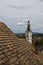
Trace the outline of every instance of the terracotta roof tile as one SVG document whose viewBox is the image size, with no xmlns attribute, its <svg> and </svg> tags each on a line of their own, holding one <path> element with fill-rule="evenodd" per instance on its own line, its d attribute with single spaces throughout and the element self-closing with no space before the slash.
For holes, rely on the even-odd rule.
<svg viewBox="0 0 43 65">
<path fill-rule="evenodd" d="M 4 24 L 0 22 L 0 65 L 43 65 L 43 64 L 40 59 L 37 58 L 37 54 L 36 56 L 29 47 L 24 43 L 21 42 L 23 41 L 19 41 L 15 34 Z"/>
</svg>

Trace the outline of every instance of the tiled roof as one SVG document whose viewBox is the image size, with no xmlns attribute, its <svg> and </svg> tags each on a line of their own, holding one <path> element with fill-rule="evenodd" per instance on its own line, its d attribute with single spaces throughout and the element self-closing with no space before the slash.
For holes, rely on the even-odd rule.
<svg viewBox="0 0 43 65">
<path fill-rule="evenodd" d="M 43 51 L 42 51 L 38 54 L 38 58 L 39 56 L 42 61 L 43 63 Z"/>
<path fill-rule="evenodd" d="M 25 42 L 23 44 L 22 41 L 18 40 L 18 39 L 14 33 L 4 24 L 0 22 L 0 65 L 43 65 L 43 64 L 39 58 L 38 59 L 37 54 L 36 56 L 30 48 L 29 48 Z"/>
</svg>

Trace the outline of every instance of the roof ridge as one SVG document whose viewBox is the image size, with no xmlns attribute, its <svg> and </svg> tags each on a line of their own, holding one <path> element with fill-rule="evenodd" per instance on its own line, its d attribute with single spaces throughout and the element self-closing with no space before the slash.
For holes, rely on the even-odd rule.
<svg viewBox="0 0 43 65">
<path fill-rule="evenodd" d="M 0 21 L 0 24 L 4 24 L 5 25 L 4 23 Z"/>
</svg>

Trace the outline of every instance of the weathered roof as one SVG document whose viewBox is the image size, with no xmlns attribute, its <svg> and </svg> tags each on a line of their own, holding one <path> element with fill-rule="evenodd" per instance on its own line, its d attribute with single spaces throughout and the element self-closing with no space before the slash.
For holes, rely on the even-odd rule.
<svg viewBox="0 0 43 65">
<path fill-rule="evenodd" d="M 43 51 L 42 51 L 38 54 L 38 58 L 39 56 L 42 61 L 43 63 Z"/>
<path fill-rule="evenodd" d="M 14 33 L 4 24 L 0 22 L 0 65 L 43 65 L 43 64 L 39 58 L 38 59 L 37 55 L 35 55 L 31 49 L 32 48 L 29 48 L 25 42 L 23 44 L 22 41 L 18 40 L 18 39 Z"/>
</svg>

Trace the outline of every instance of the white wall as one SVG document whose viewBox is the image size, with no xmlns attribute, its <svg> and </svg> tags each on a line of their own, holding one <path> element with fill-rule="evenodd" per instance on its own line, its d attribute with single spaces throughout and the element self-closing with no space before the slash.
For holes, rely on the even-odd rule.
<svg viewBox="0 0 43 65">
<path fill-rule="evenodd" d="M 27 34 L 26 32 L 26 37 L 27 41 L 31 43 L 32 45 L 32 32 L 28 32 Z"/>
</svg>

